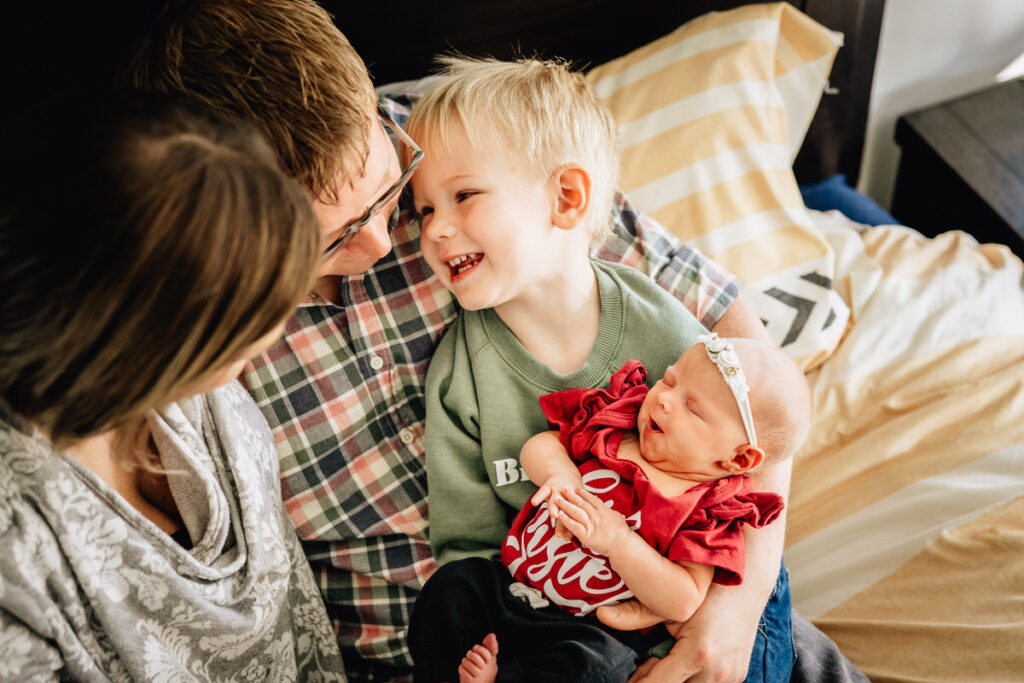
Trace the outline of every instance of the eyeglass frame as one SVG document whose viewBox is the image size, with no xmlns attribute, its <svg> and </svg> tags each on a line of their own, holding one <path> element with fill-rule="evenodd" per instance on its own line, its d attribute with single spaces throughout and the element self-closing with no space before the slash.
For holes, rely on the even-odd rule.
<svg viewBox="0 0 1024 683">
<path fill-rule="evenodd" d="M 366 225 L 405 188 L 424 155 L 422 150 L 402 128 L 399 124 L 392 120 L 383 108 L 378 107 L 377 116 L 379 121 L 386 131 L 389 129 L 395 133 L 401 142 L 409 147 L 413 152 L 412 158 L 397 180 L 378 200 L 373 203 L 361 217 L 349 223 L 342 234 L 331 242 L 325 249 L 322 255 L 324 261 L 330 258 L 338 251 L 354 239 L 361 229 Z M 389 230 L 394 226 L 389 223 Z"/>
</svg>

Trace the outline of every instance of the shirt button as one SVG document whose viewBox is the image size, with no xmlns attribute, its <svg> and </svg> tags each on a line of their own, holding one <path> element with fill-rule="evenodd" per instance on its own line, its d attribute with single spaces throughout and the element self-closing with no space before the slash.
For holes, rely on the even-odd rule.
<svg viewBox="0 0 1024 683">
<path fill-rule="evenodd" d="M 384 360 L 381 356 L 377 355 L 373 355 L 371 358 L 369 363 L 371 368 L 375 370 L 380 370 L 384 365 Z"/>
<path fill-rule="evenodd" d="M 411 430 L 405 428 L 399 431 L 399 435 L 400 439 L 404 444 L 408 445 L 412 443 L 415 437 Z"/>
</svg>

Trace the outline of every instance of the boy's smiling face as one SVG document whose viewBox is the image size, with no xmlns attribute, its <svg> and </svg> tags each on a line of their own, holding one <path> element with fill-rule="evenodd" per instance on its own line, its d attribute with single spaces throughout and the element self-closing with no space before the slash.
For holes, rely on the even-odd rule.
<svg viewBox="0 0 1024 683">
<path fill-rule="evenodd" d="M 453 292 L 462 307 L 469 310 L 497 307 L 543 291 L 544 285 L 558 271 L 559 241 L 565 233 L 552 225 L 552 213 L 556 199 L 551 180 L 539 179 L 503 145 L 492 140 L 474 148 L 459 123 L 448 130 L 448 145 L 421 139 L 425 156 L 412 179 L 416 210 L 422 215 L 423 232 L 421 246 L 425 259 L 447 288 Z"/>
</svg>

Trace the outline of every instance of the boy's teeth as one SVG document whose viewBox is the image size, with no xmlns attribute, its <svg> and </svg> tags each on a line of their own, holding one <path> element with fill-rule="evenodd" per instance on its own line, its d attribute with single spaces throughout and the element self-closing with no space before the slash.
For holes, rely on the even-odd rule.
<svg viewBox="0 0 1024 683">
<path fill-rule="evenodd" d="M 477 256 L 474 254 L 468 254 L 466 255 L 462 255 L 453 259 L 448 261 L 448 265 L 454 268 L 465 261 L 469 260 L 471 258 Z"/>
</svg>

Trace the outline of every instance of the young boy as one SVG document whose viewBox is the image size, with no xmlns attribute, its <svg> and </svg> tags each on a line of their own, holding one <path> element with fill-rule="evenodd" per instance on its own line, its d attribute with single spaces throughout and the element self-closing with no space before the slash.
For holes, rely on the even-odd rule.
<svg viewBox="0 0 1024 683">
<path fill-rule="evenodd" d="M 565 389 L 600 387 L 628 360 L 639 359 L 653 375 L 661 375 L 705 330 L 682 305 L 632 269 L 591 259 L 589 245 L 606 230 L 617 169 L 615 125 L 594 94 L 565 64 L 530 60 L 507 62 L 446 58 L 442 81 L 417 104 L 407 125 L 408 133 L 421 144 L 426 154 L 412 181 L 415 205 L 422 222 L 421 248 L 427 261 L 464 310 L 437 347 L 427 375 L 425 445 L 430 506 L 430 542 L 439 564 L 471 557 L 496 559 L 513 518 L 536 490 L 516 458 L 523 443 L 548 425 L 536 402 L 542 395 Z M 788 628 L 777 637 L 791 640 Z"/>
<path fill-rule="evenodd" d="M 810 423 L 810 399 L 805 380 L 796 365 L 777 349 L 761 342 L 739 339 L 726 341 L 713 334 L 701 336 L 649 391 L 643 364 L 631 360 L 613 375 L 609 389 L 571 389 L 541 397 L 541 406 L 553 430 L 533 436 L 522 449 L 521 460 L 532 481 L 540 487 L 516 518 L 503 546 L 501 563 L 472 558 L 445 565 L 429 580 L 416 603 L 409 641 L 416 663 L 416 680 L 494 681 L 498 673 L 498 647 L 502 644 L 502 680 L 624 680 L 634 671 L 629 649 L 640 655 L 648 643 L 642 634 L 610 631 L 586 616 L 599 607 L 633 597 L 662 618 L 681 622 L 691 618 L 713 581 L 725 585 L 741 584 L 744 567 L 743 524 L 760 527 L 777 518 L 783 504 L 779 495 L 754 491 L 746 471 L 791 455 L 805 438 Z"/>
<path fill-rule="evenodd" d="M 617 176 L 616 131 L 613 120 L 581 78 L 563 63 L 531 61 L 510 62 L 446 58 L 443 80 L 416 104 L 406 130 L 423 147 L 425 156 L 412 180 L 414 202 L 422 224 L 421 247 L 426 261 L 464 309 L 436 348 L 427 374 L 425 444 L 430 511 L 430 543 L 439 564 L 469 556 L 496 557 L 513 516 L 536 489 L 519 467 L 518 453 L 524 442 L 548 426 L 536 403 L 542 395 L 563 389 L 605 386 L 613 372 L 634 357 L 658 377 L 705 330 L 683 305 L 633 269 L 590 258 L 590 244 L 607 230 L 611 199 Z"/>
</svg>

